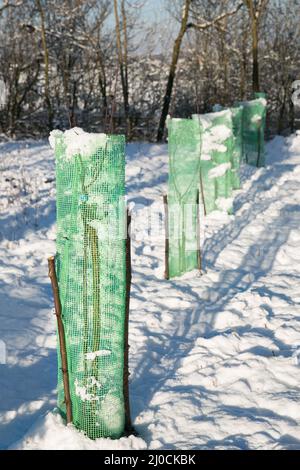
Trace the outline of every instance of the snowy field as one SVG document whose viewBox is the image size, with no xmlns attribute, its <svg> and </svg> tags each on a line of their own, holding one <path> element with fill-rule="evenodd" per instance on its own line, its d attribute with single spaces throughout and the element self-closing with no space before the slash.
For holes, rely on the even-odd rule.
<svg viewBox="0 0 300 470">
<path fill-rule="evenodd" d="M 167 146 L 132 144 L 128 146 L 127 179 L 128 200 L 136 204 L 133 210 L 133 276 L 130 333 L 131 400 L 134 425 L 140 435 L 115 441 L 102 439 L 91 441 L 71 427 L 65 427 L 58 415 L 52 412 L 56 403 L 56 357 L 55 318 L 52 312 L 52 296 L 48 278 L 47 257 L 55 252 L 55 190 L 53 154 L 47 142 L 8 142 L 0 144 L 0 286 L 0 348 L 6 347 L 7 364 L 0 364 L 0 448 L 35 449 L 143 449 L 300 449 L 300 159 L 300 133 L 286 139 L 278 137 L 268 144 L 267 168 L 261 169 L 242 167 L 243 190 L 236 192 L 234 203 L 235 216 L 226 216 L 216 212 L 206 219 L 202 235 L 203 275 L 192 272 L 180 279 L 169 281 L 163 280 L 164 258 L 164 233 L 158 230 L 149 235 L 147 222 L 153 211 L 162 211 L 162 195 L 166 188 L 168 167 Z"/>
</svg>

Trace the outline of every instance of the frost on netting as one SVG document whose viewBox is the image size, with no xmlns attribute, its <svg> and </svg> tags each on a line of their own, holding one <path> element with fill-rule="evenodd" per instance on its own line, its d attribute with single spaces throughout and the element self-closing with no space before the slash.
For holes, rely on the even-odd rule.
<svg viewBox="0 0 300 470">
<path fill-rule="evenodd" d="M 232 194 L 233 144 L 234 146 L 233 134 L 233 129 L 232 114 L 230 110 L 225 110 L 201 115 L 193 115 L 193 120 L 199 123 L 203 130 L 203 138 L 201 156 L 201 178 L 204 196 L 205 210 L 207 214 L 215 210 L 219 210 L 231 212 Z"/>
<path fill-rule="evenodd" d="M 241 103 L 243 107 L 243 157 L 245 162 L 253 166 L 260 167 L 265 166 L 265 153 L 264 138 L 266 122 L 266 108 L 267 102 L 263 95 L 264 94 L 257 94 L 258 98 L 251 101 Z"/>
<path fill-rule="evenodd" d="M 56 264 L 65 333 L 74 426 L 85 432 L 91 438 L 107 437 L 118 438 L 123 434 L 125 418 L 123 386 L 124 334 L 126 282 L 124 219 L 125 163 L 125 137 L 100 134 L 87 134 L 77 127 L 64 133 L 60 131 L 52 131 L 49 143 L 55 148 L 57 196 L 57 251 Z M 64 394 L 60 361 L 59 355 L 58 376 L 58 407 L 65 414 Z"/>
<path fill-rule="evenodd" d="M 198 208 L 197 199 L 199 187 L 199 178 L 201 142 L 201 128 L 198 122 L 190 119 L 169 119 L 168 124 L 169 171 L 168 199 L 169 219 L 169 276 L 174 277 L 197 268 L 198 264 L 197 253 L 197 212 Z"/>
</svg>

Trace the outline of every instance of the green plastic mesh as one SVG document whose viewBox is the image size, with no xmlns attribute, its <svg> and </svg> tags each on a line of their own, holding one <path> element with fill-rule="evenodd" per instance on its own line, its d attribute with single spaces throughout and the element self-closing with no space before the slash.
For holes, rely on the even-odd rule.
<svg viewBox="0 0 300 470">
<path fill-rule="evenodd" d="M 243 106 L 243 151 L 244 161 L 252 166 L 261 167 L 265 165 L 265 148 L 264 141 L 266 118 L 266 99 L 262 97 L 251 101 L 241 103 Z"/>
<path fill-rule="evenodd" d="M 197 256 L 197 197 L 199 186 L 199 181 L 201 137 L 201 129 L 198 122 L 190 119 L 171 119 L 168 123 L 169 172 L 168 198 L 169 220 L 169 276 L 174 277 L 197 268 L 198 263 Z"/>
<path fill-rule="evenodd" d="M 260 135 L 260 148 L 262 152 L 263 157 L 261 166 L 265 166 L 265 154 L 266 156 L 265 149 L 265 138 L 267 122 L 267 94 L 263 92 L 255 92 L 254 95 L 255 99 L 260 99 L 264 100 L 265 104 L 262 121 L 262 127 Z"/>
<path fill-rule="evenodd" d="M 233 137 L 232 163 L 231 173 L 232 177 L 232 188 L 235 190 L 240 188 L 240 167 L 243 157 L 243 107 L 239 105 L 230 108 L 232 115 Z M 214 112 L 218 112 L 225 109 L 220 105 L 216 105 L 212 108 Z"/>
<path fill-rule="evenodd" d="M 203 131 L 203 139 L 201 155 L 201 175 L 205 206 L 205 210 L 207 214 L 217 209 L 232 212 L 232 178 L 233 156 L 233 148 L 234 144 L 233 137 L 233 131 L 232 114 L 230 110 L 223 110 L 223 111 L 201 115 L 193 115 L 193 119 L 201 124 Z"/>
<path fill-rule="evenodd" d="M 231 108 L 232 116 L 233 129 L 234 141 L 233 147 L 232 166 L 232 185 L 233 189 L 240 189 L 241 185 L 240 178 L 240 166 L 242 161 L 243 153 L 243 106 L 236 106 L 238 107 Z"/>
<path fill-rule="evenodd" d="M 125 136 L 107 136 L 104 142 L 90 151 L 69 155 L 65 136 L 62 132 L 55 140 L 57 199 L 57 259 L 56 264 L 65 332 L 73 417 L 73 424 L 93 439 L 100 437 L 118 438 L 123 434 L 125 417 L 123 387 L 124 334 L 126 283 L 126 261 L 124 227 L 125 153 Z M 60 364 L 60 354 L 58 354 L 58 408 L 65 414 L 63 385 Z"/>
</svg>

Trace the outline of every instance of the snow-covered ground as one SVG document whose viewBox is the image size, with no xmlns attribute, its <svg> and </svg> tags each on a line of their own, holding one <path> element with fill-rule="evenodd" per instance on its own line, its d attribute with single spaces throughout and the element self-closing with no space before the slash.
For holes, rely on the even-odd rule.
<svg viewBox="0 0 300 470">
<path fill-rule="evenodd" d="M 9 142 L 0 144 L 0 287 L 0 363 L 4 361 L 3 349 L 6 345 L 6 364 L 0 364 L 0 447 L 24 449 L 69 448 L 79 449 L 116 448 L 189 449 L 300 449 L 300 189 L 300 134 L 285 139 L 278 137 L 268 144 L 268 167 L 258 170 L 245 166 L 242 171 L 243 189 L 235 193 L 235 216 L 213 213 L 205 221 L 205 238 L 202 233 L 204 273 L 202 277 L 194 272 L 172 281 L 163 280 L 164 248 L 164 233 L 157 228 L 148 234 L 148 221 L 155 211 L 162 211 L 162 195 L 166 188 L 168 162 L 166 146 L 135 144 L 128 145 L 127 181 L 128 199 L 136 204 L 133 210 L 133 279 L 131 303 L 130 342 L 131 392 L 132 414 L 139 437 L 124 438 L 118 441 L 105 440 L 91 441 L 71 427 L 66 428 L 57 414 L 50 411 L 55 407 L 56 359 L 55 318 L 52 313 L 52 299 L 47 270 L 47 256 L 55 252 L 55 214 L 54 161 L 51 149 L 46 142 Z"/>
</svg>

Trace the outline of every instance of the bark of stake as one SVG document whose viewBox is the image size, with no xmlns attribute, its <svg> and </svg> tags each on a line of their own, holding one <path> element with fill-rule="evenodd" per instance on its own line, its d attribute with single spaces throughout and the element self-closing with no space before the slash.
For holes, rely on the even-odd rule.
<svg viewBox="0 0 300 470">
<path fill-rule="evenodd" d="M 169 223 L 168 216 L 169 218 L 168 207 L 168 199 L 167 195 L 164 195 L 163 198 L 164 207 L 165 215 L 165 272 L 164 276 L 166 280 L 169 280 Z"/>
<path fill-rule="evenodd" d="M 258 137 L 258 154 L 257 158 L 256 167 L 258 168 L 260 167 L 261 153 L 261 131 L 258 127 L 258 133 L 257 131 Z"/>
<path fill-rule="evenodd" d="M 204 193 L 203 181 L 202 174 L 202 170 L 200 166 L 200 181 L 201 195 L 204 211 L 204 215 L 206 216 L 207 214 L 205 198 Z"/>
<path fill-rule="evenodd" d="M 61 360 L 63 381 L 65 399 L 66 411 L 66 417 L 67 423 L 72 423 L 72 408 L 69 383 L 68 370 L 66 349 L 64 327 L 62 320 L 61 313 L 61 305 L 59 295 L 59 291 L 56 273 L 55 264 L 55 258 L 53 257 L 48 258 L 49 278 L 50 278 L 53 292 L 55 309 L 55 314 L 57 318 L 57 322 L 59 339 Z"/>
<path fill-rule="evenodd" d="M 199 202 L 200 204 L 200 193 L 198 189 L 197 194 L 196 204 L 197 206 L 197 264 L 199 272 L 201 273 L 202 267 L 201 249 L 200 244 L 200 216 L 199 212 L 200 208 Z"/>
<path fill-rule="evenodd" d="M 129 336 L 129 319 L 130 297 L 131 281 L 132 277 L 131 264 L 131 240 L 129 231 L 131 220 L 131 216 L 127 208 L 127 226 L 126 249 L 126 297 L 125 316 L 124 339 L 124 362 L 123 385 L 124 400 L 125 412 L 125 430 L 127 434 L 132 433 L 134 430 L 132 426 L 130 409 L 129 388 L 129 344 L 128 340 Z"/>
</svg>

